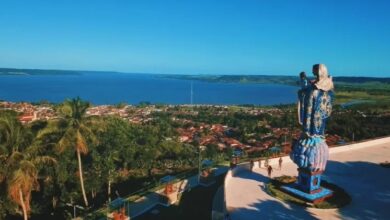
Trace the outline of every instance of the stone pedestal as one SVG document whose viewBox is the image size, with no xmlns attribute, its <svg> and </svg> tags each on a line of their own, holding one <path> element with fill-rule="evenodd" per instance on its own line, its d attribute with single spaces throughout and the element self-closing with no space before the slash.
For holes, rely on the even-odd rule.
<svg viewBox="0 0 390 220">
<path fill-rule="evenodd" d="M 334 193 L 330 190 L 320 186 L 321 181 L 321 177 L 322 171 L 311 171 L 307 169 L 299 168 L 298 170 L 299 174 L 298 175 L 298 182 L 287 186 L 282 186 L 281 188 L 288 193 L 292 195 L 297 196 L 307 201 L 315 204 L 319 203 L 323 201 Z"/>
<path fill-rule="evenodd" d="M 321 190 L 320 184 L 321 182 L 321 173 L 322 175 L 323 171 L 311 171 L 306 169 L 300 168 L 298 170 L 298 184 L 301 190 L 307 193 L 313 194 Z"/>
</svg>

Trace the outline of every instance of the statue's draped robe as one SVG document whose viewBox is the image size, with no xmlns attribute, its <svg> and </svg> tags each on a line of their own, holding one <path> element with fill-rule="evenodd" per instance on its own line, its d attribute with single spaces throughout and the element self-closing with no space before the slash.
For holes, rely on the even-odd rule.
<svg viewBox="0 0 390 220">
<path fill-rule="evenodd" d="M 330 116 L 332 109 L 332 105 L 334 97 L 333 91 L 325 91 L 313 88 L 312 88 L 299 91 L 300 110 L 299 108 L 300 121 L 303 126 L 303 132 L 299 140 L 294 144 L 292 154 L 291 152 L 291 157 L 296 164 L 301 168 L 306 168 L 312 170 L 325 170 L 326 163 L 328 158 L 328 147 L 325 141 L 325 133 L 326 119 Z"/>
</svg>

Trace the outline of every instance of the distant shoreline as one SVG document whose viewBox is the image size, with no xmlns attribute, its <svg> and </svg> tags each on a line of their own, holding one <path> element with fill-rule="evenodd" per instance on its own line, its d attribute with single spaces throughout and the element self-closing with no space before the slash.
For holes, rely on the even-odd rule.
<svg viewBox="0 0 390 220">
<path fill-rule="evenodd" d="M 76 76 L 74 75 L 95 74 L 121 74 L 144 75 L 171 79 L 204 81 L 208 82 L 229 83 L 240 83 L 277 84 L 291 85 L 295 86 L 298 85 L 299 78 L 298 75 L 294 76 L 290 75 L 230 75 L 211 74 L 209 75 L 197 74 L 192 75 L 180 74 L 172 74 L 150 73 L 130 73 L 111 71 L 96 71 L 74 70 L 37 69 L 29 69 L 7 68 L 0 68 L 0 76 L 28 76 L 41 75 L 47 76 L 51 75 L 56 76 L 69 75 Z M 349 83 L 353 84 L 360 83 L 381 83 L 390 84 L 390 77 L 372 77 L 350 76 L 337 76 L 333 77 L 335 82 L 344 84 Z"/>
</svg>

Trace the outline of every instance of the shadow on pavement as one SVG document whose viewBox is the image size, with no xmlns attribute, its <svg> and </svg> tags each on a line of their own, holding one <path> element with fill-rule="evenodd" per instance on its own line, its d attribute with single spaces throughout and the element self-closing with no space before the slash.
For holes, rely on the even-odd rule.
<svg viewBox="0 0 390 220">
<path fill-rule="evenodd" d="M 340 219 L 388 219 L 390 215 L 390 169 L 381 166 L 375 163 L 358 161 L 346 162 L 340 162 L 329 160 L 323 178 L 329 182 L 337 185 L 345 190 L 352 198 L 352 203 L 338 210 L 336 214 Z M 234 210 L 231 215 L 231 219 L 243 219 L 241 220 L 261 219 L 315 219 L 322 218 L 326 215 L 327 209 L 319 210 L 320 216 L 316 216 L 310 212 L 307 208 L 291 204 L 286 204 L 279 201 L 271 200 L 258 200 L 258 202 L 253 204 L 249 204 L 249 208 L 239 208 Z M 244 171 L 234 178 L 239 178 L 248 179 L 265 183 L 270 182 L 268 177 L 256 172 Z M 265 189 L 259 184 L 263 190 Z"/>
<path fill-rule="evenodd" d="M 318 219 L 309 212 L 303 207 L 292 205 L 285 205 L 278 201 L 272 200 L 267 200 L 263 201 L 258 199 L 258 202 L 253 204 L 249 204 L 250 208 L 242 208 L 234 209 L 234 211 L 231 215 L 231 219 L 235 220 L 236 219 L 248 220 L 271 219 L 284 219 L 289 220 L 312 219 Z"/>
<path fill-rule="evenodd" d="M 375 163 L 358 161 L 348 162 L 328 161 L 327 169 L 325 172 L 326 176 L 325 177 L 328 181 L 336 184 L 344 189 L 352 198 L 352 203 L 340 209 L 339 210 L 340 216 L 344 219 L 388 219 L 390 216 L 390 169 L 381 166 Z"/>
</svg>

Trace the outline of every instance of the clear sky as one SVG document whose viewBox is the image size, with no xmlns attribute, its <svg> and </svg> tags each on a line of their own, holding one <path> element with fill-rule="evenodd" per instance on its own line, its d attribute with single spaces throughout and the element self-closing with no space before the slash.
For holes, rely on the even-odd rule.
<svg viewBox="0 0 390 220">
<path fill-rule="evenodd" d="M 90 70 L 109 70 L 130 72 L 189 74 L 261 74 L 294 75 L 303 70 L 310 72 L 312 63 L 325 63 L 332 75 L 390 76 L 390 1 L 386 0 L 237 0 L 179 0 L 175 1 L 167 0 L 154 1 L 142 0 L 24 0 L 0 0 L 0 67 Z"/>
</svg>

